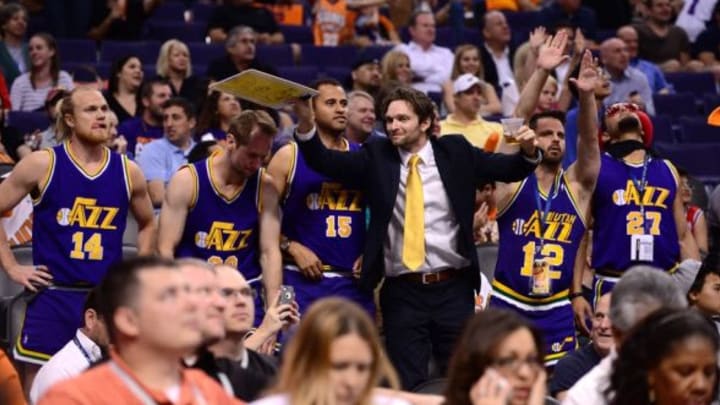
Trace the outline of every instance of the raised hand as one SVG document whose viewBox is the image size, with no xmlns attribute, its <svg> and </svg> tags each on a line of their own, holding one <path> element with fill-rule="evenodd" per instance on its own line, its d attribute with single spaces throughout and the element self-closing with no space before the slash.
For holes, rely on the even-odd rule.
<svg viewBox="0 0 720 405">
<path fill-rule="evenodd" d="M 518 132 L 515 139 L 520 145 L 521 151 L 528 157 L 532 159 L 536 158 L 537 152 L 537 147 L 538 141 L 535 132 L 527 126 L 522 126 Z"/>
<path fill-rule="evenodd" d="M 534 29 L 530 34 L 529 39 L 530 48 L 537 51 L 545 42 L 547 38 L 546 27 L 540 26 Z"/>
<path fill-rule="evenodd" d="M 581 55 L 582 53 L 585 49 L 585 43 L 586 41 L 581 29 L 577 28 L 575 32 L 574 43 L 574 54 Z"/>
<path fill-rule="evenodd" d="M 540 48 L 536 63 L 537 63 L 538 68 L 544 69 L 549 71 L 554 69 L 567 60 L 569 56 L 564 54 L 568 40 L 567 33 L 563 29 L 554 36 L 546 38 L 544 43 Z"/>
<path fill-rule="evenodd" d="M 575 84 L 579 92 L 588 93 L 593 92 L 600 79 L 597 62 L 593 57 L 589 50 L 585 50 L 581 62 L 578 78 L 570 78 L 570 81 Z"/>
</svg>

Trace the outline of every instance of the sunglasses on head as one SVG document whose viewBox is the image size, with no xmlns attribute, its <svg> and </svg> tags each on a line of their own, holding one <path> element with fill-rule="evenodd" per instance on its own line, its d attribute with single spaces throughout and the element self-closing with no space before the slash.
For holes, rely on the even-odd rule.
<svg viewBox="0 0 720 405">
<path fill-rule="evenodd" d="M 608 107 L 605 112 L 605 118 L 610 117 L 622 111 L 635 112 L 641 111 L 640 109 L 636 104 L 630 103 L 617 103 Z"/>
</svg>

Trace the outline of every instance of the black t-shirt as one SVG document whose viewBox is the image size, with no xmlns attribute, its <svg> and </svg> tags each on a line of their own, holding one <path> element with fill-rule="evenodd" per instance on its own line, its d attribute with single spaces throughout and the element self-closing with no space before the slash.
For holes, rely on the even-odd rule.
<svg viewBox="0 0 720 405">
<path fill-rule="evenodd" d="M 224 79 L 239 73 L 240 72 L 232 61 L 229 56 L 226 56 L 213 60 L 210 64 L 207 71 L 207 77 L 216 81 Z M 260 63 L 255 59 L 248 68 L 262 71 L 270 74 L 277 75 L 276 71 L 273 67 Z"/>
<path fill-rule="evenodd" d="M 710 26 L 698 36 L 693 46 L 693 56 L 696 57 L 703 52 L 709 52 L 716 56 L 715 57 L 720 59 L 720 27 L 716 26 Z"/>
<path fill-rule="evenodd" d="M 243 368 L 241 362 L 236 361 L 225 358 L 220 358 L 216 357 L 206 349 L 200 349 L 196 363 L 191 367 L 202 370 L 210 377 L 221 383 L 219 376 L 220 372 L 224 373 L 227 377 L 233 389 L 234 396 L 247 402 L 250 402 L 258 398 L 261 393 L 270 386 L 278 371 L 277 364 L 273 358 L 247 349 L 248 359 L 247 367 Z"/>
<path fill-rule="evenodd" d="M 221 28 L 226 32 L 239 25 L 249 26 L 259 33 L 267 33 L 272 34 L 278 32 L 278 26 L 272 13 L 267 9 L 263 7 L 253 6 L 232 6 L 224 5 L 216 8 L 210 18 L 208 24 L 208 31 L 214 28 Z"/>
<path fill-rule="evenodd" d="M 581 378 L 595 366 L 599 363 L 602 359 L 591 344 L 587 344 L 579 350 L 566 355 L 556 364 L 550 385 L 550 394 L 553 396 L 559 392 L 568 390 Z"/>
<path fill-rule="evenodd" d="M 142 0 L 127 0 L 126 19 L 115 19 L 112 23 L 104 39 L 125 41 L 142 39 L 142 35 L 143 25 L 146 17 Z M 93 1 L 92 6 L 90 24 L 91 27 L 97 27 L 105 20 L 110 13 L 110 9 L 105 1 Z"/>
</svg>

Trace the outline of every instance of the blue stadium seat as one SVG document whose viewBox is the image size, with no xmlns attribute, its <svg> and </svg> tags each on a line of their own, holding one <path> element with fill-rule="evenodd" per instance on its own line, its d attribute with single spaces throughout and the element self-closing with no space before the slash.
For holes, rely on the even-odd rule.
<svg viewBox="0 0 720 405">
<path fill-rule="evenodd" d="M 293 56 L 291 47 L 288 43 L 283 45 L 261 45 L 256 47 L 256 58 L 266 64 L 277 66 L 288 66 L 294 64 Z"/>
<path fill-rule="evenodd" d="M 308 85 L 316 79 L 318 75 L 318 71 L 317 67 L 313 66 L 279 66 L 277 68 L 279 76 L 297 83 Z"/>
<path fill-rule="evenodd" d="M 150 17 L 148 21 L 167 21 L 184 22 L 184 17 L 185 5 L 181 2 L 164 2 L 159 5 L 153 12 Z"/>
<path fill-rule="evenodd" d="M 100 62 L 107 62 L 111 63 L 118 59 L 131 54 L 139 57 L 141 61 L 145 64 L 149 63 L 154 64 L 157 59 L 159 49 L 161 44 L 157 41 L 126 42 L 124 41 L 103 41 L 100 54 Z"/>
<path fill-rule="evenodd" d="M 357 51 L 357 48 L 348 46 L 330 47 L 323 47 L 311 45 L 302 45 L 301 58 L 303 65 L 311 64 L 318 66 L 342 66 L 346 67 L 351 64 L 355 59 Z"/>
<path fill-rule="evenodd" d="M 197 22 L 207 22 L 212 14 L 216 7 L 215 5 L 196 2 L 192 7 L 193 19 Z"/>
<path fill-rule="evenodd" d="M 436 38 L 435 43 L 436 45 L 450 48 L 454 48 L 457 44 L 458 41 L 455 37 L 455 33 L 452 27 L 438 27 L 436 30 Z"/>
<path fill-rule="evenodd" d="M 705 117 L 692 118 L 690 117 L 682 117 L 679 119 L 679 123 L 681 130 L 681 138 L 684 144 L 693 143 L 715 143 L 720 145 L 720 128 L 708 125 Z"/>
<path fill-rule="evenodd" d="M 440 110 L 441 107 L 443 102 L 442 92 L 428 92 L 428 95 Z"/>
<path fill-rule="evenodd" d="M 540 17 L 541 17 L 539 12 L 526 11 L 512 12 L 508 11 L 504 11 L 507 21 L 512 31 L 523 29 L 529 31 L 533 29 L 541 24 Z"/>
<path fill-rule="evenodd" d="M 704 114 L 706 115 L 710 114 L 715 108 L 720 107 L 720 94 L 706 94 L 703 96 Z"/>
<path fill-rule="evenodd" d="M 190 43 L 188 43 L 191 59 L 195 63 L 204 64 L 209 65 L 213 60 L 221 57 L 226 54 L 224 45 L 220 44 L 191 43 Z"/>
<path fill-rule="evenodd" d="M 10 111 L 8 117 L 8 125 L 12 126 L 20 131 L 22 134 L 31 133 L 36 130 L 42 131 L 48 128 L 50 122 L 48 115 L 44 111 L 38 112 Z"/>
<path fill-rule="evenodd" d="M 163 42 L 170 39 L 177 39 L 187 43 L 190 42 L 199 42 L 204 41 L 206 30 L 206 23 L 186 23 L 181 21 L 177 22 L 161 21 L 148 21 L 146 26 L 148 39 L 157 40 Z"/>
<path fill-rule="evenodd" d="M 697 116 L 699 113 L 695 101 L 694 95 L 691 93 L 679 93 L 677 94 L 657 94 L 653 95 L 655 110 L 657 115 L 667 115 L 675 118 L 682 116 Z"/>
<path fill-rule="evenodd" d="M 345 86 L 351 87 L 351 67 L 331 66 L 332 67 L 327 67 L 323 69 L 323 73 L 328 76 L 337 80 Z"/>
<path fill-rule="evenodd" d="M 717 183 L 720 179 L 720 159 L 716 159 L 720 152 L 720 142 L 713 144 L 674 144 L 670 145 L 662 144 L 657 144 L 655 148 L 661 156 L 686 169 L 693 176 L 704 182 L 708 182 Z"/>
<path fill-rule="evenodd" d="M 662 115 L 657 115 L 651 118 L 653 126 L 653 142 L 671 143 L 675 143 L 677 139 L 673 126 L 671 117 L 666 116 Z"/>
<path fill-rule="evenodd" d="M 388 52 L 394 48 L 391 46 L 371 46 L 363 49 L 362 53 L 367 56 L 372 57 L 380 61 L 384 56 Z"/>
<path fill-rule="evenodd" d="M 479 46 L 482 44 L 483 40 L 482 34 L 479 29 L 473 28 L 465 28 L 463 32 L 462 44 L 467 43 Z"/>
<path fill-rule="evenodd" d="M 697 96 L 705 93 L 717 93 L 713 74 L 709 72 L 691 73 L 677 72 L 679 73 L 666 73 L 665 76 L 667 81 L 672 84 L 675 89 L 678 93 L 686 92 L 695 93 Z"/>
<path fill-rule="evenodd" d="M 97 63 L 97 50 L 95 41 L 86 39 L 65 39 L 61 38 L 57 40 L 58 50 L 61 62 L 86 63 Z"/>
<path fill-rule="evenodd" d="M 313 35 L 311 28 L 307 26 L 299 26 L 283 25 L 279 25 L 279 30 L 283 33 L 286 43 L 311 44 L 314 42 Z"/>
</svg>

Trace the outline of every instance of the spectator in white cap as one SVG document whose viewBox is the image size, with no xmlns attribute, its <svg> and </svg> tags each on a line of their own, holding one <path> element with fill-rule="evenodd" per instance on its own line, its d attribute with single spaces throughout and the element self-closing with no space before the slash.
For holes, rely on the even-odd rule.
<svg viewBox="0 0 720 405">
<path fill-rule="evenodd" d="M 502 124 L 485 121 L 480 114 L 483 99 L 482 92 L 482 82 L 477 76 L 468 73 L 459 76 L 453 83 L 453 91 L 455 107 L 455 111 L 448 115 L 446 119 L 440 122 L 441 130 L 441 135 L 454 134 L 460 134 L 466 137 L 470 143 L 480 148 L 487 148 L 494 151 L 502 132 Z"/>
</svg>

